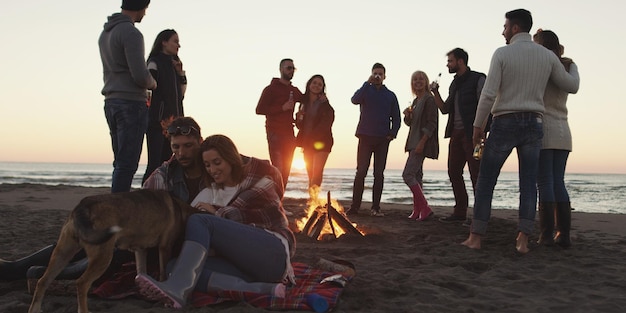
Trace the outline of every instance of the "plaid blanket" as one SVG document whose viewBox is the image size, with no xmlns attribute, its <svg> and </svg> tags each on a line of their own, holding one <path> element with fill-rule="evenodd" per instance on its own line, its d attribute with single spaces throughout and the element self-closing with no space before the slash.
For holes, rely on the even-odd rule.
<svg viewBox="0 0 626 313">
<path fill-rule="evenodd" d="M 317 294 L 327 301 L 329 310 L 336 306 L 344 287 L 334 282 L 319 283 L 325 278 L 338 274 L 338 273 L 321 270 L 302 263 L 292 262 L 296 277 L 297 286 L 287 287 L 285 298 L 278 298 L 270 295 L 245 292 L 225 291 L 203 293 L 194 291 L 191 299 L 190 304 L 196 307 L 206 306 L 230 301 L 245 302 L 257 307 L 275 310 L 313 310 L 307 302 L 306 297 L 311 294 Z M 140 296 L 136 289 L 134 279 L 136 272 L 134 263 L 127 263 L 116 273 L 111 277 L 100 280 L 100 284 L 92 289 L 91 293 L 101 298 L 110 299 L 120 299 L 131 296 Z M 354 277 L 342 273 L 343 278 L 348 282 Z M 158 269 L 150 268 L 149 273 L 155 277 Z"/>
</svg>

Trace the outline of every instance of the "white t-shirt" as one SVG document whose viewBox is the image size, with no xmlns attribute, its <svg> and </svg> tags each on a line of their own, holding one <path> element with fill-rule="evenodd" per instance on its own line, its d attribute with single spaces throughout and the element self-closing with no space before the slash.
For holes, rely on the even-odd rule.
<svg viewBox="0 0 626 313">
<path fill-rule="evenodd" d="M 194 207 L 200 202 L 208 203 L 216 207 L 223 207 L 227 205 L 233 198 L 236 192 L 238 191 L 239 185 L 231 187 L 225 186 L 222 188 L 218 188 L 214 183 L 209 189 L 209 187 L 202 189 L 194 199 L 190 205 Z"/>
</svg>

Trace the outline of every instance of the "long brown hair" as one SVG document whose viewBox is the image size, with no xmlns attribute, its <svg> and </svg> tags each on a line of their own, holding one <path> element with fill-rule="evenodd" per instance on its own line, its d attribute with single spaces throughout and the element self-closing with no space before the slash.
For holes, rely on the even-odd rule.
<svg viewBox="0 0 626 313">
<path fill-rule="evenodd" d="M 219 134 L 215 135 L 212 135 L 206 138 L 201 145 L 201 152 L 203 153 L 210 150 L 214 150 L 218 152 L 222 159 L 231 165 L 232 169 L 232 178 L 238 185 L 244 179 L 243 161 L 235 145 L 231 139 L 226 136 Z M 212 182 L 213 178 L 209 176 L 209 181 Z"/>
</svg>

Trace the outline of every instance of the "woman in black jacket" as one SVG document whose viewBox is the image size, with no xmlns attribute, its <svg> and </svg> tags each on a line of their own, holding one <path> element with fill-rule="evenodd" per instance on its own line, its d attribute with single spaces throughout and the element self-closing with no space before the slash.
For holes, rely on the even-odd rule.
<svg viewBox="0 0 626 313">
<path fill-rule="evenodd" d="M 174 118 L 184 115 L 182 102 L 186 88 L 187 80 L 178 53 L 180 47 L 178 34 L 172 29 L 166 29 L 158 34 L 148 57 L 148 69 L 157 82 L 157 88 L 153 91 L 149 109 L 149 120 L 148 129 L 146 134 L 148 154 L 148 164 L 143 178 L 144 182 L 156 168 L 171 157 L 172 153 L 169 142 L 164 131 Z"/>
<path fill-rule="evenodd" d="M 334 110 L 327 99 L 325 91 L 326 88 L 325 81 L 322 75 L 317 74 L 312 76 L 308 81 L 306 85 L 306 89 L 299 110 L 296 115 L 296 126 L 299 130 L 296 140 L 298 146 L 302 147 L 304 158 L 309 179 L 309 188 L 316 186 L 321 186 L 324 167 L 334 142 L 332 134 L 332 125 L 334 121 Z"/>
</svg>

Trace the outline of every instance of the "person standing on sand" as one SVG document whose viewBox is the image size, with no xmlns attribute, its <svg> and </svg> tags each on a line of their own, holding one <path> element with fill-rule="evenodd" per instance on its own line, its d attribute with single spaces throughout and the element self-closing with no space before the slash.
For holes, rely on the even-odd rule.
<svg viewBox="0 0 626 313">
<path fill-rule="evenodd" d="M 180 116 L 184 116 L 183 101 L 186 90 L 187 80 L 183 66 L 178 54 L 180 46 L 178 33 L 172 29 L 167 29 L 162 31 L 157 35 L 148 58 L 148 69 L 156 81 L 159 88 L 154 89 L 149 108 L 149 121 L 146 136 L 146 140 L 148 152 L 148 160 L 145 173 L 143 177 L 143 183 L 159 165 L 171 158 L 172 153 L 166 131 L 173 119 Z"/>
<path fill-rule="evenodd" d="M 279 66 L 281 77 L 272 79 L 270 84 L 264 88 L 256 108 L 256 114 L 266 116 L 266 123 L 265 123 L 269 154 L 272 165 L 278 168 L 281 173 L 283 181 L 283 187 L 286 187 L 291 169 L 295 147 L 294 124 L 294 110 L 296 102 L 301 102 L 302 98 L 302 94 L 298 88 L 292 85 L 291 80 L 296 70 L 293 60 L 287 58 L 280 61 Z"/>
<path fill-rule="evenodd" d="M 374 156 L 374 175 L 372 205 L 370 211 L 372 216 L 385 216 L 381 211 L 380 204 L 383 189 L 384 177 L 389 145 L 392 140 L 396 138 L 400 127 L 400 110 L 396 95 L 383 84 L 386 74 L 386 69 L 381 63 L 375 63 L 372 68 L 371 74 L 368 79 L 355 93 L 351 99 L 352 103 L 360 106 L 360 116 L 355 136 L 359 139 L 357 151 L 357 168 L 354 180 L 352 202 L 347 214 L 358 214 L 361 205 L 364 188 L 364 181 L 367 174 L 372 156 Z"/>
<path fill-rule="evenodd" d="M 103 68 L 103 74 L 104 86 L 101 93 L 105 98 L 104 110 L 110 133 L 114 157 L 111 189 L 112 193 L 130 191 L 133 178 L 138 166 L 148 122 L 147 89 L 155 89 L 158 85 L 149 72 L 144 59 L 145 54 L 143 34 L 133 25 L 140 22 L 145 15 L 150 0 L 122 0 L 121 13 L 116 13 L 108 17 L 98 41 Z"/>
<path fill-rule="evenodd" d="M 423 164 L 426 157 L 437 160 L 439 153 L 438 128 L 438 113 L 434 98 L 429 89 L 429 80 L 427 75 L 422 71 L 415 71 L 411 77 L 411 88 L 415 98 L 412 104 L 403 112 L 405 124 L 410 127 L 405 147 L 405 151 L 409 153 L 402 175 L 404 181 L 410 189 L 413 195 L 413 210 L 411 214 L 408 218 L 420 221 L 424 221 L 430 218 L 434 214 L 426 199 L 422 191 L 423 181 Z"/>
<path fill-rule="evenodd" d="M 569 195 L 564 182 L 564 176 L 568 157 L 572 147 L 572 138 L 567 118 L 568 110 L 566 105 L 568 96 L 567 92 L 559 89 L 551 80 L 545 90 L 544 99 L 545 108 L 543 129 L 544 133 L 539 159 L 539 170 L 537 180 L 539 194 L 540 236 L 538 243 L 546 245 L 551 245 L 555 243 L 568 249 L 571 245 L 570 235 L 571 221 L 571 207 Z M 577 67 L 570 58 L 562 58 L 563 48 L 557 35 L 553 31 L 539 29 L 533 37 L 534 41 L 552 51 L 560 60 L 567 71 L 577 71 Z M 557 232 L 553 239 L 555 216 L 556 217 Z"/>
<path fill-rule="evenodd" d="M 532 233 L 535 221 L 537 194 L 536 182 L 543 129 L 542 117 L 544 110 L 543 98 L 545 89 L 549 79 L 566 92 L 577 93 L 579 86 L 579 77 L 576 71 L 567 72 L 556 55 L 543 47 L 532 42 L 529 32 L 532 27 L 532 17 L 530 12 L 524 9 L 518 9 L 506 13 L 503 35 L 508 45 L 499 48 L 494 52 L 485 84 L 479 102 L 474 123 L 473 143 L 478 144 L 485 136 L 484 132 L 490 112 L 494 115 L 489 135 L 486 141 L 476 188 L 473 219 L 469 236 L 462 244 L 473 249 L 481 249 L 481 237 L 486 234 L 487 225 L 490 218 L 493 193 L 502 166 L 514 148 L 516 147 L 519 161 L 519 176 L 520 198 L 518 234 L 516 241 L 516 250 L 521 253 L 528 253 L 528 235 Z"/>
<path fill-rule="evenodd" d="M 299 111 L 296 114 L 296 125 L 299 130 L 296 140 L 297 145 L 302 147 L 307 172 L 309 180 L 309 189 L 315 186 L 320 187 L 323 179 L 324 168 L 334 142 L 332 131 L 332 127 L 335 117 L 335 111 L 329 102 L 325 92 L 326 88 L 324 76 L 317 74 L 311 77 L 306 85 L 305 93 L 303 97 Z"/>
<path fill-rule="evenodd" d="M 472 141 L 473 123 L 479 98 L 486 78 L 485 74 L 473 71 L 468 66 L 468 53 L 460 48 L 456 48 L 447 53 L 447 65 L 449 73 L 455 73 L 454 79 L 449 87 L 448 97 L 444 102 L 439 92 L 439 85 L 436 81 L 430 85 L 434 95 L 435 102 L 442 114 L 448 114 L 448 120 L 445 131 L 445 138 L 449 138 L 448 163 L 448 175 L 452 186 L 455 202 L 453 213 L 448 216 L 442 217 L 438 220 L 445 223 L 466 221 L 467 210 L 469 205 L 468 195 L 463 176 L 465 164 L 467 164 L 472 184 L 472 188 L 474 192 L 479 171 L 480 161 L 473 158 L 473 150 L 474 146 Z"/>
</svg>

